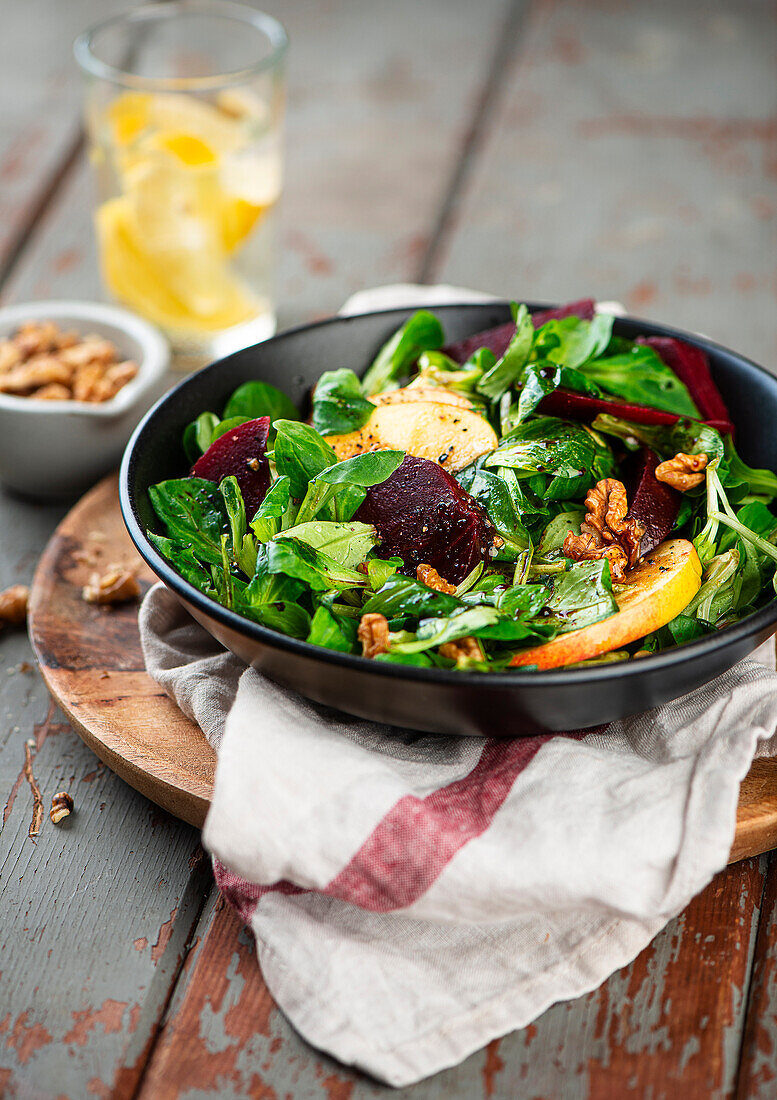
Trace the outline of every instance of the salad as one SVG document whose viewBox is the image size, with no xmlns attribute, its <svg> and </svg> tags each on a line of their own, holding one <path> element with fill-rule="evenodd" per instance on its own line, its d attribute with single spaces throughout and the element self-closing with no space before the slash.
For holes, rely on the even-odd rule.
<svg viewBox="0 0 777 1100">
<path fill-rule="evenodd" d="M 324 648 L 402 665 L 493 672 L 516 666 L 546 669 L 636 659 L 728 626 L 774 598 L 777 555 L 777 475 L 750 467 L 738 456 L 729 414 L 700 349 L 670 337 L 626 339 L 613 333 L 613 319 L 587 300 L 538 314 L 514 303 L 512 322 L 448 345 L 436 315 L 418 310 L 386 343 L 361 378 L 347 367 L 323 374 L 315 388 L 307 421 L 284 393 L 258 380 L 238 387 L 222 411 L 204 411 L 184 432 L 182 443 L 192 473 L 148 489 L 161 533 L 149 530 L 148 537 L 184 578 L 206 595 L 256 623 Z"/>
</svg>

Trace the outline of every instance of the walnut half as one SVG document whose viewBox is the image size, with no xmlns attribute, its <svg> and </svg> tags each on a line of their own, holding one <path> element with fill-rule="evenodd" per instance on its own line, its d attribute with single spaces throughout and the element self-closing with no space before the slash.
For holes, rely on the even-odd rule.
<svg viewBox="0 0 777 1100">
<path fill-rule="evenodd" d="M 367 613 L 361 617 L 357 635 L 362 647 L 364 657 L 372 658 L 381 653 L 389 652 L 389 626 L 386 617 L 378 613 Z"/>
<path fill-rule="evenodd" d="M 563 544 L 563 553 L 573 560 L 592 560 L 606 557 L 609 561 L 613 580 L 621 583 L 625 578 L 625 570 L 638 562 L 644 528 L 632 517 L 628 517 L 628 504 L 625 486 L 618 479 L 608 478 L 598 482 L 588 493 L 585 500 L 587 514 L 581 526 L 581 534 L 577 537 L 570 531 Z"/>
<path fill-rule="evenodd" d="M 683 492 L 698 486 L 705 480 L 704 471 L 708 464 L 708 455 L 704 453 L 689 455 L 679 451 L 674 457 L 661 463 L 656 467 L 655 474 L 656 479 L 679 491 Z"/>
<path fill-rule="evenodd" d="M 432 589 L 447 594 L 455 594 L 457 588 L 439 575 L 436 569 L 427 564 L 418 564 L 416 571 L 417 580 Z"/>
<path fill-rule="evenodd" d="M 481 646 L 478 640 L 471 636 L 467 636 L 441 645 L 439 649 L 440 655 L 448 659 L 452 659 L 458 664 L 467 663 L 471 661 L 484 661 L 485 657 Z"/>
</svg>

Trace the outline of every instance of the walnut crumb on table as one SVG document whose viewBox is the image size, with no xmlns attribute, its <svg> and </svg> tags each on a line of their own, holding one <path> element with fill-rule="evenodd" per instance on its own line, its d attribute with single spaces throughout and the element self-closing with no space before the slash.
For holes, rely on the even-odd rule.
<svg viewBox="0 0 777 1100">
<path fill-rule="evenodd" d="M 58 793 L 53 796 L 49 815 L 52 822 L 57 824 L 72 813 L 74 806 L 74 802 L 72 796 L 68 793 L 63 791 Z"/>
<path fill-rule="evenodd" d="M 24 622 L 26 618 L 29 598 L 29 588 L 22 585 L 14 585 L 0 592 L 0 623 L 5 623 L 18 625 Z"/>
<path fill-rule="evenodd" d="M 140 594 L 140 586 L 133 572 L 121 566 L 109 567 L 105 574 L 94 573 L 91 577 L 89 583 L 82 588 L 82 597 L 85 602 L 106 605 L 113 605 L 137 599 Z"/>
</svg>

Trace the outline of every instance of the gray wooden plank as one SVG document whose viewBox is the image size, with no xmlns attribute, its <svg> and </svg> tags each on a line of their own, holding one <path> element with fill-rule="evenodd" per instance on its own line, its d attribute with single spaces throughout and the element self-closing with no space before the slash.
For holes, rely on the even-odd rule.
<svg viewBox="0 0 777 1100">
<path fill-rule="evenodd" d="M 40 1095 L 84 1096 L 89 1080 L 111 1085 L 120 1067 L 129 1075 L 154 1031 L 178 971 L 179 960 L 210 881 L 208 868 L 199 860 L 189 866 L 198 849 L 197 833 L 158 811 L 101 765 L 52 707 L 23 630 L 0 635 L 0 944 L 0 1084 L 10 1090 L 36 1089 Z M 65 507 L 35 504 L 0 493 L 0 584 L 29 581 L 40 546 Z M 33 739 L 32 767 L 43 797 L 45 812 L 39 837 L 29 838 L 33 796 L 23 771 L 26 740 Z M 76 811 L 65 826 L 56 828 L 47 817 L 52 795 L 63 788 L 73 794 Z"/>
<path fill-rule="evenodd" d="M 730 1095 L 733 1086 L 765 874 L 766 858 L 745 861 L 726 870 L 633 962 L 588 996 L 554 1006 L 527 1027 L 490 1044 L 459 1065 L 400 1091 L 385 1087 L 313 1050 L 299 1038 L 276 1007 L 260 977 L 250 936 L 223 902 L 208 907 L 199 925 L 197 939 L 139 1092 L 139 1100 L 242 1100 L 258 1096 L 290 1096 L 297 1100 L 370 1100 L 392 1096 L 402 1100 L 445 1100 L 450 1097 L 490 1100 L 600 1099 L 633 1095 L 658 1100 L 682 1095 L 717 1098 Z"/>
<path fill-rule="evenodd" d="M 14 260 L 40 210 L 56 188 L 62 173 L 80 147 L 81 81 L 70 49 L 76 34 L 92 22 L 126 6 L 121 0 L 74 0 L 54 4 L 49 0 L 27 0 L 22 4 L 7 4 L 3 12 L 3 33 L 0 42 L 0 250 L 0 282 Z"/>
<path fill-rule="evenodd" d="M 7 742 L 0 754 L 0 779 L 14 797 L 0 841 L 6 888 L 0 900 L 4 953 L 0 979 L 0 1085 L 45 1095 L 132 1095 L 194 926 L 208 876 L 188 866 L 196 834 L 159 814 L 101 767 L 65 726 L 44 723 L 46 693 L 33 677 L 29 701 L 9 700 Z M 279 13 L 292 31 L 289 164 L 281 274 L 283 318 L 287 321 L 334 309 L 348 293 L 369 283 L 409 277 L 433 223 L 493 46 L 494 28 L 506 7 L 502 0 L 490 0 L 475 14 L 463 3 L 416 5 L 404 0 L 394 10 L 368 11 L 354 0 L 310 6 L 300 0 L 289 0 Z M 42 214 L 4 288 L 4 299 L 99 295 L 91 227 L 91 183 L 82 159 L 70 166 L 52 202 Z M 46 823 L 37 844 L 28 839 L 30 792 L 19 778 L 24 742 L 34 719 L 42 730 L 33 768 L 46 798 L 60 783 L 73 786 L 79 811 L 65 833 Z M 13 530 L 20 544 L 18 556 L 30 568 L 57 511 L 16 512 L 14 503 L 0 499 L 0 548 Z M 234 993 L 242 978 L 230 970 L 224 975 Z M 448 63 L 428 66 L 437 50 Z M 417 126 L 419 112 L 428 112 L 428 126 Z M 24 681 L 14 673 L 8 688 Z"/>
<path fill-rule="evenodd" d="M 510 8 L 509 0 L 486 0 L 475 8 L 461 0 L 428 0 L 423 4 L 398 0 L 388 7 L 366 6 L 358 0 L 332 0 L 312 6 L 304 0 L 286 0 L 274 10 L 290 30 L 286 181 L 281 207 L 278 290 L 280 325 L 284 326 L 336 311 L 348 295 L 367 286 L 410 279 L 425 252 L 489 70 L 496 34 Z M 4 288 L 4 299 L 14 301 L 69 294 L 74 287 L 85 296 L 101 296 L 91 222 L 92 182 L 82 160 L 73 167 Z"/>
<path fill-rule="evenodd" d="M 777 365 L 774 256 L 777 234 L 775 27 L 774 6 L 765 0 L 745 0 L 735 5 L 716 0 L 700 5 L 660 0 L 650 4 L 630 0 L 614 5 L 562 1 L 534 5 L 522 42 L 520 64 L 513 69 L 477 166 L 471 175 L 432 278 L 464 282 L 507 296 L 566 301 L 586 294 L 622 300 L 632 312 L 707 333 L 773 368 Z"/>
</svg>

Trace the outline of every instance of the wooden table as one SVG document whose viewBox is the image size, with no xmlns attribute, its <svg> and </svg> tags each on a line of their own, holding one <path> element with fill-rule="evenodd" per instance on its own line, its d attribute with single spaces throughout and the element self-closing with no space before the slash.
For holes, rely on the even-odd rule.
<svg viewBox="0 0 777 1100">
<path fill-rule="evenodd" d="M 521 298 L 619 297 L 633 312 L 705 332 L 771 366 L 777 354 L 775 247 L 777 220 L 777 88 L 774 5 L 764 0 L 653 1 L 391 0 L 277 0 L 268 4 L 292 32 L 286 193 L 280 283 L 283 324 L 330 313 L 355 289 L 391 281 L 448 281 Z M 157 810 L 99 764 L 50 705 L 23 633 L 0 637 L 0 806 L 0 1095 L 25 1098 L 235 1097 L 352 1100 L 394 1095 L 420 1100 L 486 1098 L 776 1096 L 777 1086 L 777 864 L 773 856 L 745 861 L 720 874 L 635 962 L 587 997 L 551 1008 L 532 1025 L 490 1045 L 460 1066 L 396 1095 L 309 1048 L 290 1028 L 262 984 L 251 942 L 216 892 L 195 831 Z M 91 196 L 78 119 L 79 90 L 68 48 L 75 31 L 126 0 L 28 0 L 5 8 L 0 71 L 0 285 L 4 302 L 48 296 L 99 296 L 89 216 Z M 64 506 L 44 507 L 2 495 L 0 499 L 0 584 L 26 581 Z M 25 741 L 35 739 L 33 770 L 45 796 L 69 786 L 79 809 L 68 829 L 45 826 L 35 842 L 27 838 L 32 799 L 23 772 Z"/>
</svg>

